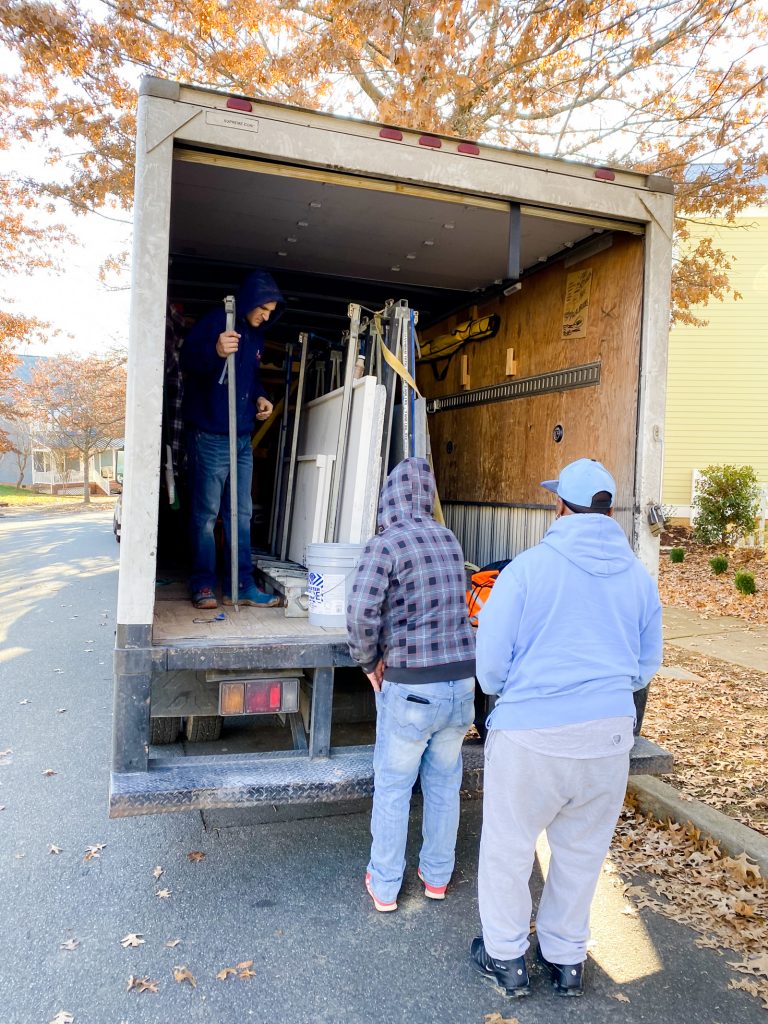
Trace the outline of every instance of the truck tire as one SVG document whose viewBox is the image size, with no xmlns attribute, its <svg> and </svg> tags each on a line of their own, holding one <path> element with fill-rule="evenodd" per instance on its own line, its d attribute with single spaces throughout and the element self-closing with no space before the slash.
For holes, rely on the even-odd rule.
<svg viewBox="0 0 768 1024">
<path fill-rule="evenodd" d="M 150 745 L 165 745 L 175 743 L 181 729 L 182 721 L 180 717 L 159 717 L 150 719 Z"/>
<path fill-rule="evenodd" d="M 185 728 L 186 739 L 190 742 L 210 742 L 220 739 L 223 720 L 221 716 L 198 716 L 187 716 Z"/>
</svg>

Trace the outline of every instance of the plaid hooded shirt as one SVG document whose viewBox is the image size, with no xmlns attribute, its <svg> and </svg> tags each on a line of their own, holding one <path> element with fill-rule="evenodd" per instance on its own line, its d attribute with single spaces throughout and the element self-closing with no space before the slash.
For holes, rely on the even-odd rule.
<svg viewBox="0 0 768 1024">
<path fill-rule="evenodd" d="M 475 640 L 467 615 L 464 556 L 456 537 L 432 518 L 436 486 L 433 472 L 424 458 L 409 458 L 398 464 L 385 481 L 378 510 L 378 534 L 367 542 L 353 578 L 346 617 L 349 647 L 353 658 L 369 673 L 383 657 L 386 679 L 396 682 L 421 683 L 467 678 L 475 674 Z"/>
</svg>

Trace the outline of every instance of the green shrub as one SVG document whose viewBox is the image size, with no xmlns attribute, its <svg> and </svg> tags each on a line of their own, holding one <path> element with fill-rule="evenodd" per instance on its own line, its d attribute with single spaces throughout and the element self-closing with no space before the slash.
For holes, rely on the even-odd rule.
<svg viewBox="0 0 768 1024">
<path fill-rule="evenodd" d="M 685 556 L 685 549 L 679 547 L 675 547 L 670 550 L 670 560 L 674 563 L 683 563 Z"/>
<path fill-rule="evenodd" d="M 709 560 L 709 564 L 712 571 L 715 575 L 719 575 L 725 572 L 728 567 L 728 561 L 726 557 L 722 556 L 716 556 Z"/>
<path fill-rule="evenodd" d="M 754 469 L 749 466 L 724 465 L 720 466 L 710 466 L 704 469 L 698 482 L 693 502 L 695 515 L 694 532 L 696 539 L 703 544 L 732 544 L 753 531 L 759 509 L 760 495 L 757 478 Z"/>
<path fill-rule="evenodd" d="M 756 586 L 754 576 L 751 572 L 744 571 L 740 571 L 735 574 L 734 584 L 737 590 L 746 595 L 752 595 L 756 593 Z"/>
</svg>

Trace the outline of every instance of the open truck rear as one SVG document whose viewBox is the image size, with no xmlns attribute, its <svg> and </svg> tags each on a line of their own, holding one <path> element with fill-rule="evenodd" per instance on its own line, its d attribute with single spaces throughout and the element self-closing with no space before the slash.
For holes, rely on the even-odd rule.
<svg viewBox="0 0 768 1024">
<path fill-rule="evenodd" d="M 115 666 L 114 739 L 110 794 L 111 816 L 189 809 L 342 805 L 371 794 L 374 713 L 368 681 L 351 665 L 343 628 L 310 624 L 305 614 L 301 559 L 287 558 L 286 538 L 318 518 L 317 491 L 298 493 L 296 444 L 303 408 L 350 393 L 350 376 L 388 372 L 361 340 L 366 332 L 396 330 L 398 318 L 417 326 L 424 352 L 448 353 L 410 366 L 425 399 L 427 430 L 445 519 L 476 566 L 511 557 L 540 539 L 555 513 L 538 481 L 556 476 L 561 465 L 586 454 L 605 461 L 619 482 L 616 515 L 640 559 L 654 573 L 659 549 L 647 519 L 660 494 L 673 213 L 672 186 L 663 178 L 551 159 L 269 103 L 149 78 L 142 83 L 138 112 L 128 393 Z M 254 559 L 262 584 L 285 593 L 289 609 L 225 609 L 224 619 L 194 610 L 186 594 L 183 558 L 184 510 L 173 507 L 163 480 L 169 411 L 166 329 L 169 305 L 194 321 L 223 299 L 254 266 L 270 269 L 286 297 L 286 312 L 269 336 L 261 376 L 278 406 L 272 424 L 254 439 Z M 350 472 L 355 429 L 345 406 L 336 448 L 327 465 L 327 539 L 338 539 L 340 474 Z M 669 767 L 668 755 L 638 735 L 631 770 L 657 773 Z M 392 412 L 396 435 L 415 395 L 390 377 L 390 399 L 397 390 L 401 410 Z M 483 760 L 477 740 L 465 746 L 465 771 L 477 783 Z M 373 507 L 360 513 L 373 532 Z M 382 474 L 395 447 L 382 453 Z"/>
</svg>

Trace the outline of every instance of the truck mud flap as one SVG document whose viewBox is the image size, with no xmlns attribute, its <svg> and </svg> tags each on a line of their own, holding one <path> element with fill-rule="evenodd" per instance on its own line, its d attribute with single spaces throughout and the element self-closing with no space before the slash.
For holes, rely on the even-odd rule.
<svg viewBox="0 0 768 1024">
<path fill-rule="evenodd" d="M 148 771 L 112 773 L 110 780 L 109 815 L 113 818 L 166 812 L 210 810 L 292 804 L 338 804 L 341 814 L 348 802 L 371 796 L 373 791 L 373 747 L 334 747 L 329 757 L 312 759 L 299 752 L 281 752 L 233 757 L 215 756 L 150 759 Z M 636 738 L 630 761 L 630 774 L 663 774 L 672 770 L 673 756 L 643 736 Z M 482 789 L 483 749 L 479 743 L 466 743 L 463 750 L 464 767 L 463 792 L 469 795 Z"/>
</svg>

